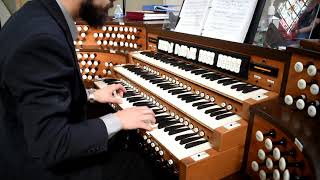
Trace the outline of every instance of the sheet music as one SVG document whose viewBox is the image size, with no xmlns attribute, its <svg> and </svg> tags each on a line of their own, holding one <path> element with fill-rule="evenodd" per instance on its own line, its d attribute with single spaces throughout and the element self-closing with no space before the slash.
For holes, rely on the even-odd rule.
<svg viewBox="0 0 320 180">
<path fill-rule="evenodd" d="M 175 30 L 175 31 L 185 33 L 197 35 L 201 35 L 201 34 L 205 20 L 207 15 L 211 0 L 185 0 L 182 8 L 180 14 L 180 19 Z"/>
<path fill-rule="evenodd" d="M 204 29 L 202 33 L 203 36 L 226 40 L 230 41 L 243 43 L 244 41 L 253 17 L 258 0 L 212 0 L 212 7 L 208 15 L 207 20 L 205 23 Z"/>
</svg>

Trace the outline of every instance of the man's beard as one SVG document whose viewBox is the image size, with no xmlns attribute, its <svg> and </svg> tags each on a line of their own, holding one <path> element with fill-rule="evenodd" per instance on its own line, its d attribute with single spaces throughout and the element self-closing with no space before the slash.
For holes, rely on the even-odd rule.
<svg viewBox="0 0 320 180">
<path fill-rule="evenodd" d="M 115 0 L 111 0 L 110 2 L 105 8 L 97 7 L 94 4 L 93 6 L 92 0 L 84 0 L 82 4 L 81 5 L 79 13 L 80 18 L 81 18 L 89 24 L 89 26 L 96 27 L 102 26 L 106 20 L 108 15 L 108 9 L 113 7 L 113 1 Z"/>
</svg>

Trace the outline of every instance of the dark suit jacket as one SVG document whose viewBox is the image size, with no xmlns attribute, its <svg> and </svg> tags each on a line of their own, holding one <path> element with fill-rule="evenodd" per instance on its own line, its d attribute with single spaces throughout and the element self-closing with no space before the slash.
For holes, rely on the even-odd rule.
<svg viewBox="0 0 320 180">
<path fill-rule="evenodd" d="M 0 179 L 39 179 L 43 180 L 52 179 L 100 179 L 101 169 L 98 158 L 93 157 L 107 150 L 108 136 L 105 124 L 99 119 L 86 120 L 86 108 L 87 96 L 80 75 L 75 53 L 72 37 L 61 10 L 55 0 L 34 0 L 29 2 L 16 13 L 11 18 L 4 26 L 0 33 Z"/>
</svg>

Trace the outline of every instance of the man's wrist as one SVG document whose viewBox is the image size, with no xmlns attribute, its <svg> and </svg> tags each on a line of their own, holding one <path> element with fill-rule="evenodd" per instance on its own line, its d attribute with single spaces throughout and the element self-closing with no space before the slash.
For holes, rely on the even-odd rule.
<svg viewBox="0 0 320 180">
<path fill-rule="evenodd" d="M 95 101 L 95 95 L 94 94 L 96 90 L 92 88 L 90 89 L 88 89 L 87 93 L 88 91 L 88 100 L 90 103 L 94 103 Z"/>
</svg>

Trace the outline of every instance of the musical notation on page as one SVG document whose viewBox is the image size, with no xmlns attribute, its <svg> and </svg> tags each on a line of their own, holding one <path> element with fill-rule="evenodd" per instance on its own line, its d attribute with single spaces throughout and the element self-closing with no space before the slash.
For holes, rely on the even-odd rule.
<svg viewBox="0 0 320 180">
<path fill-rule="evenodd" d="M 192 0 L 185 0 L 182 9 L 180 13 L 180 19 L 175 30 L 175 31 L 185 33 L 197 35 L 230 41 L 243 43 L 246 37 L 258 2 L 258 0 Z"/>
<path fill-rule="evenodd" d="M 243 43 L 245 39 L 247 33 L 253 17 L 258 0 L 212 0 L 212 7 L 208 15 L 207 21 L 205 23 L 204 29 L 202 33 L 203 36 L 209 37 L 226 40 L 230 41 Z"/>
<path fill-rule="evenodd" d="M 180 13 L 180 19 L 175 30 L 175 31 L 185 33 L 197 35 L 201 35 L 201 34 L 205 20 L 206 20 L 206 16 L 208 12 L 208 9 L 212 0 L 185 0 L 182 9 Z"/>
</svg>

